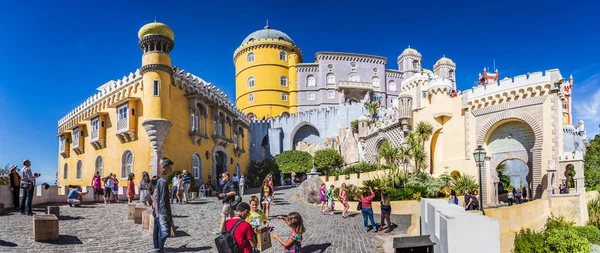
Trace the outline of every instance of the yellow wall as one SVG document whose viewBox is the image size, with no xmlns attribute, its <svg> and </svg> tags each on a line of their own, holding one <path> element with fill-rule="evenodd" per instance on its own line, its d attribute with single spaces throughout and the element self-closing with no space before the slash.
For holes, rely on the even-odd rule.
<svg viewBox="0 0 600 253">
<path fill-rule="evenodd" d="M 301 61 L 301 55 L 298 48 L 292 44 L 286 41 L 266 39 L 268 40 L 251 41 L 237 49 L 234 58 L 234 64 L 236 68 L 236 104 L 245 114 L 253 113 L 259 118 L 273 116 L 278 116 L 284 112 L 295 112 L 297 105 L 297 75 L 295 65 Z M 280 79 L 282 75 L 288 77 L 288 83 L 287 87 L 281 86 Z M 283 49 L 287 54 L 286 60 L 280 60 L 279 53 Z M 249 77 L 254 77 L 254 87 L 248 88 L 248 81 Z M 248 62 L 246 57 L 250 52 L 254 53 L 254 61 Z M 288 101 L 282 101 L 282 92 L 288 93 Z M 254 101 L 249 103 L 248 96 L 249 93 L 254 94 Z"/>
</svg>

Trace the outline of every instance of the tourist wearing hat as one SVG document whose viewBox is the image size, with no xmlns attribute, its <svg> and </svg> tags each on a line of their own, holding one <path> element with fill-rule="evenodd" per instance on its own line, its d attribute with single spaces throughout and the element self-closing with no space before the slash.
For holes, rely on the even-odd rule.
<svg viewBox="0 0 600 253">
<path fill-rule="evenodd" d="M 9 177 L 10 181 L 10 188 L 13 198 L 13 205 L 15 210 L 19 210 L 20 209 L 19 202 L 20 183 L 21 179 L 20 175 L 16 172 L 18 167 L 16 165 L 12 165 L 10 169 Z"/>
<path fill-rule="evenodd" d="M 23 197 L 21 201 L 20 208 L 21 214 L 34 215 L 31 208 L 34 191 L 35 181 L 39 174 L 33 174 L 30 168 L 31 164 L 30 160 L 24 160 L 23 164 L 24 166 L 21 171 L 22 175 L 21 177 L 20 186 L 23 190 Z"/>
</svg>

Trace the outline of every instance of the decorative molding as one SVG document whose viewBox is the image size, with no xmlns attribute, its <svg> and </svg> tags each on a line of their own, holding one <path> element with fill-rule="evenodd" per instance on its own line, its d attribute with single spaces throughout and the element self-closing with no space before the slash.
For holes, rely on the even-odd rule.
<svg viewBox="0 0 600 253">
<path fill-rule="evenodd" d="M 506 102 L 499 104 L 494 105 L 479 109 L 473 109 L 472 112 L 475 117 L 480 116 L 501 111 L 515 109 L 541 104 L 543 104 L 546 99 L 549 95 L 545 95 L 541 96 L 533 97 L 529 98 L 520 100 Z"/>
<path fill-rule="evenodd" d="M 173 124 L 169 120 L 160 118 L 152 118 L 142 121 L 142 125 L 149 137 L 150 143 L 150 147 L 152 147 L 154 151 L 164 152 L 162 147 L 165 141 L 166 141 L 166 137 L 169 131 Z"/>
<path fill-rule="evenodd" d="M 339 52 L 317 52 L 315 55 L 315 64 L 322 60 L 337 61 L 350 61 L 364 63 L 376 64 L 385 65 L 387 62 L 387 58 L 379 56 L 368 55 L 360 54 L 349 53 Z"/>
<path fill-rule="evenodd" d="M 140 70 L 140 74 L 143 75 L 148 72 L 153 71 L 162 71 L 171 75 L 173 74 L 173 68 L 170 67 L 170 66 L 163 64 L 147 64 L 149 65 L 144 65 Z"/>
<path fill-rule="evenodd" d="M 143 37 L 140 40 L 138 44 L 141 49 L 146 53 L 150 53 L 161 52 L 169 53 L 174 47 L 174 41 L 166 36 L 153 34 L 155 35 L 147 35 Z M 165 51 L 158 50 L 150 51 L 146 51 L 144 47 L 148 43 L 153 43 L 156 45 L 166 45 Z"/>
<path fill-rule="evenodd" d="M 269 48 L 274 49 L 289 51 L 288 53 L 295 53 L 299 56 L 298 62 L 302 62 L 302 52 L 297 46 L 292 43 L 288 42 L 284 40 L 274 39 L 258 39 L 260 40 L 255 40 L 248 43 L 239 47 L 234 53 L 234 57 L 233 58 L 235 62 L 239 56 L 247 52 L 257 49 Z"/>
</svg>

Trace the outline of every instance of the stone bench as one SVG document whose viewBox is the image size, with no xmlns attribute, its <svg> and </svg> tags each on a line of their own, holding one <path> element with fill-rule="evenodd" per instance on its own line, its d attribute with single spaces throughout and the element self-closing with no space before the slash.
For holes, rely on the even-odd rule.
<svg viewBox="0 0 600 253">
<path fill-rule="evenodd" d="M 58 206 L 47 206 L 46 209 L 46 214 L 51 214 L 55 215 L 58 219 L 60 215 L 60 207 Z"/>
<path fill-rule="evenodd" d="M 51 241 L 58 240 L 59 236 L 59 221 L 56 215 L 52 214 L 37 214 L 33 216 L 33 232 L 35 241 Z"/>
<path fill-rule="evenodd" d="M 154 219 L 151 208 L 146 208 L 148 209 L 143 210 L 142 215 L 142 229 L 150 229 L 150 223 L 154 224 Z M 152 228 L 151 231 L 153 230 Z"/>
<path fill-rule="evenodd" d="M 128 206 L 128 212 L 127 219 L 132 220 L 134 219 L 135 209 L 137 204 L 133 203 L 129 203 Z"/>
<path fill-rule="evenodd" d="M 148 207 L 143 204 L 139 204 L 135 206 L 133 219 L 135 224 L 142 224 L 142 215 L 143 211 L 147 209 L 147 208 Z"/>
</svg>

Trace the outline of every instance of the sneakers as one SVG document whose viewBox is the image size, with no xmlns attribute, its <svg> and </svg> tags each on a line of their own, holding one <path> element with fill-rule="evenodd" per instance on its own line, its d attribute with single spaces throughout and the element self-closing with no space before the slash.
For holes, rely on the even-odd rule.
<svg viewBox="0 0 600 253">
<path fill-rule="evenodd" d="M 73 207 L 73 204 L 72 203 L 68 203 L 70 207 Z"/>
</svg>

